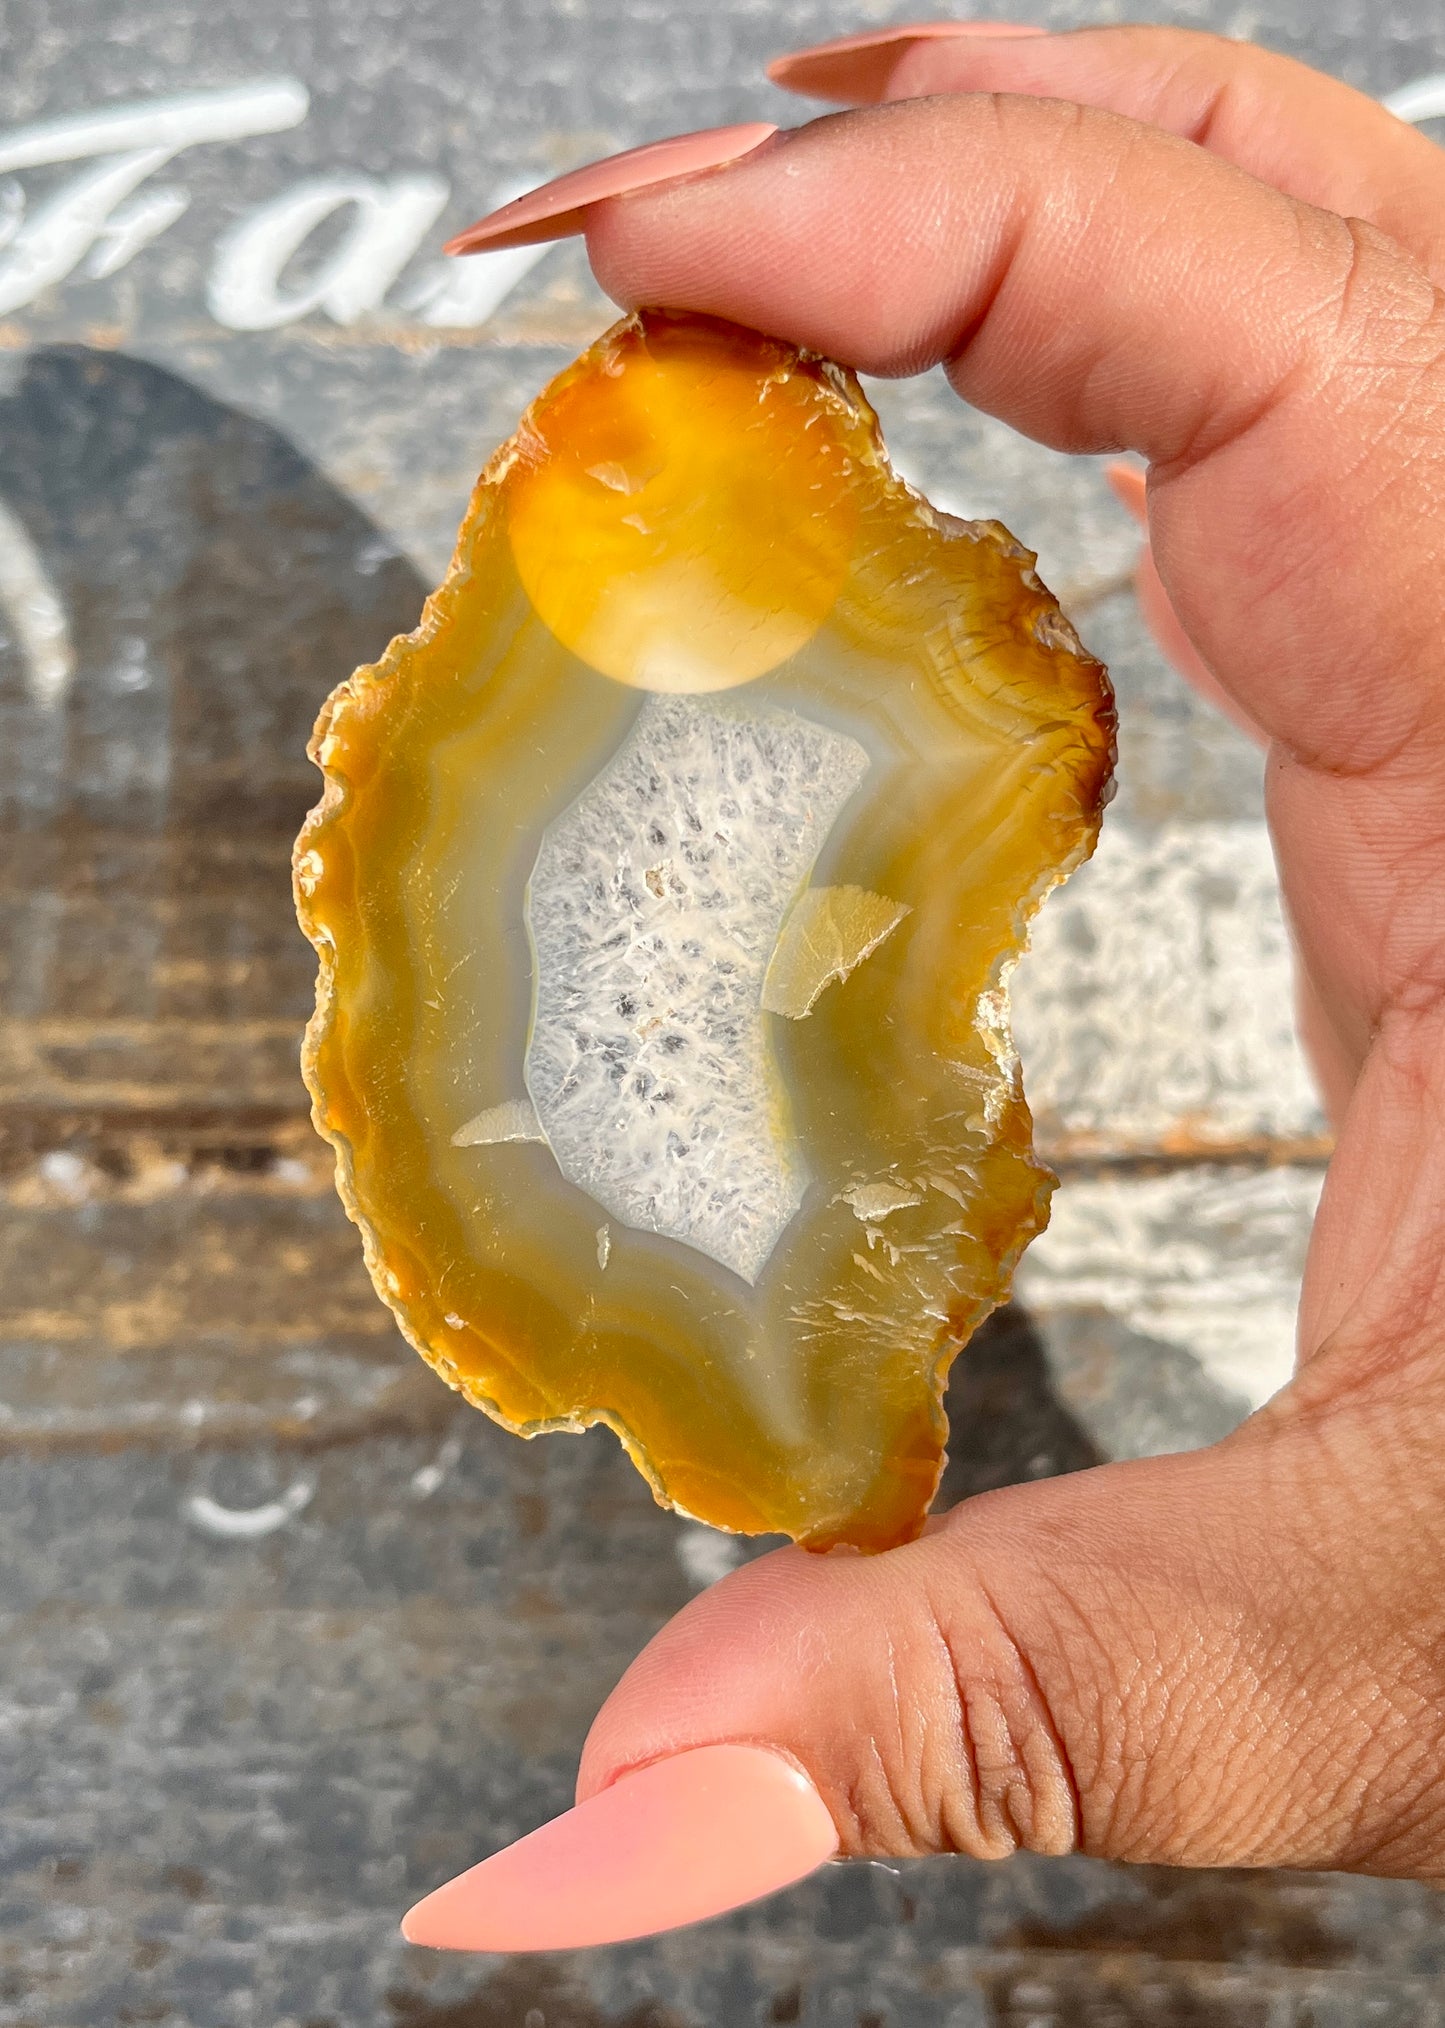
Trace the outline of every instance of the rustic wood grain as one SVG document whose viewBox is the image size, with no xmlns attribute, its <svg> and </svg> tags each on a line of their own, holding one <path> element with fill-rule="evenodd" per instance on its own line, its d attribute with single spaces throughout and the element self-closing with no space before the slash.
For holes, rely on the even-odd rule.
<svg viewBox="0 0 1445 2028">
<path fill-rule="evenodd" d="M 189 208 L 113 275 L 75 272 L 0 321 L 0 498 L 64 614 L 64 684 L 40 683 L 13 614 L 0 611 L 0 1869 L 2 2028 L 575 2028 L 1325 2028 L 1445 2028 L 1445 1922 L 1427 1890 L 1340 1878 L 1124 1871 L 1083 1860 L 833 1868 L 788 1896 L 697 1932 L 561 1962 L 456 1961 L 406 1949 L 394 1926 L 409 1897 L 565 1805 L 587 1719 L 634 1652 L 702 1581 L 757 1550 L 659 1513 L 609 1436 L 518 1444 L 457 1403 L 401 1342 L 371 1293 L 295 1071 L 313 966 L 289 912 L 288 846 L 317 783 L 303 744 L 325 692 L 417 616 L 477 469 L 537 386 L 609 318 L 577 248 L 548 253 L 489 321 L 443 330 L 405 303 L 436 265 L 421 246 L 381 310 L 241 333 L 209 315 L 205 290 L 224 228 L 308 176 L 436 174 L 449 186 L 434 238 L 479 212 L 499 186 L 659 132 L 798 111 L 757 81 L 768 54 L 859 24 L 841 1 L 498 0 L 397 11 L 381 0 L 210 10 L 183 0 L 53 0 L 22 10 L 0 4 L 0 127 L 256 78 L 298 77 L 313 101 L 295 129 L 181 156 L 154 179 L 185 191 Z M 1273 1370 L 1327 1141 L 1289 1040 L 1282 933 L 1265 877 L 1258 758 L 1160 667 L 1126 588 L 1135 539 L 1091 460 L 1062 460 L 959 406 L 936 376 L 873 389 L 900 463 L 947 506 L 1012 522 L 1116 673 L 1124 712 L 1115 849 L 1041 928 L 1035 988 L 1021 974 L 1018 1011 L 1046 1143 L 1072 1190 L 1019 1307 L 987 1327 L 955 1370 L 948 1496 L 1221 1436 Z M 1377 91 L 1445 65 L 1431 0 L 1268 0 L 1245 17 L 1213 0 L 1155 10 L 1297 51 Z M 249 1541 L 216 1534 L 216 1515 L 281 1502 L 282 1525 Z M 1155 1273 L 1155 1233 L 1188 1234 L 1193 1251 L 1172 1280 Z M 1222 1014 L 1244 978 L 1257 1002 L 1247 1048 Z M 1251 1367 L 1214 1353 L 1265 1318 Z M 1057 0 L 1055 26 L 1104 13 Z M 67 172 L 21 177 L 32 202 Z"/>
</svg>

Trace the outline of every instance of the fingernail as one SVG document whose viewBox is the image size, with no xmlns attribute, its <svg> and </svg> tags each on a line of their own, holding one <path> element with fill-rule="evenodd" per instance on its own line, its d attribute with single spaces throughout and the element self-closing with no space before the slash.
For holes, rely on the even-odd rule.
<svg viewBox="0 0 1445 2028">
<path fill-rule="evenodd" d="M 661 1932 L 722 1914 L 798 1881 L 836 1853 L 838 1834 L 812 1782 L 780 1754 L 753 1746 L 722 1744 L 687 1751 L 634 1772 L 434 1891 L 410 1910 L 401 1924 L 407 1941 L 432 1947 L 505 1953 L 598 1946 Z"/>
<path fill-rule="evenodd" d="M 767 66 L 767 76 L 783 88 L 809 96 L 860 103 L 878 99 L 896 62 L 908 48 L 922 42 L 960 38 L 1015 39 L 1043 35 L 1048 31 L 1031 24 L 984 21 L 943 21 L 888 28 L 853 35 L 785 54 Z"/>
<path fill-rule="evenodd" d="M 587 208 L 600 201 L 624 195 L 667 181 L 721 168 L 750 153 L 779 130 L 768 123 L 751 123 L 681 135 L 642 146 L 575 169 L 485 216 L 449 241 L 443 251 L 453 255 L 539 243 L 568 236 L 584 229 Z"/>
<path fill-rule="evenodd" d="M 1141 526 L 1148 527 L 1147 495 L 1147 474 L 1134 465 L 1123 461 L 1114 461 L 1105 467 L 1106 480 L 1121 503 Z"/>
</svg>

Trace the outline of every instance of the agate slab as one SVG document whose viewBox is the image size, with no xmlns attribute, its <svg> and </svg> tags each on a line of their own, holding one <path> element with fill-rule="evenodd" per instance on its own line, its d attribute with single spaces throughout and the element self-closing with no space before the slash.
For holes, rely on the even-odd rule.
<svg viewBox="0 0 1445 2028">
<path fill-rule="evenodd" d="M 940 1399 L 949 1361 L 1007 1289 L 1019 1252 L 1045 1221 L 1053 1179 L 1037 1160 L 1008 1022 L 1007 981 L 1038 903 L 1092 848 L 1114 756 L 1110 689 L 1007 530 L 941 516 L 893 474 L 857 381 L 831 363 L 712 320 L 646 313 L 618 324 L 544 392 L 480 478 L 450 571 L 418 626 L 328 700 L 312 748 L 327 786 L 296 847 L 297 910 L 321 962 L 303 1069 L 374 1279 L 407 1336 L 453 1387 L 519 1434 L 609 1424 L 664 1502 L 721 1527 L 877 1550 L 917 1533 L 937 1482 L 946 1432 Z"/>
</svg>

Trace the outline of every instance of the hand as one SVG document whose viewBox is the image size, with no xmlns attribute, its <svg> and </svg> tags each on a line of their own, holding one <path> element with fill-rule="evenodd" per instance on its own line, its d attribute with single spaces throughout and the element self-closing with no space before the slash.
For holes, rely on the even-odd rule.
<svg viewBox="0 0 1445 2028">
<path fill-rule="evenodd" d="M 1203 673 L 1268 742 L 1267 807 L 1311 1009 L 1310 1045 L 1340 1129 L 1304 1279 L 1296 1380 L 1226 1441 L 1200 1453 L 1121 1464 L 971 1499 L 915 1544 L 869 1560 L 780 1551 L 747 1565 L 695 1600 L 631 1667 L 593 1725 L 577 1793 L 590 1798 L 635 1768 L 716 1741 L 775 1747 L 812 1780 L 848 1854 L 1063 1852 L 1178 1864 L 1336 1867 L 1445 1880 L 1445 490 L 1445 154 L 1367 99 L 1285 60 L 1199 34 L 1134 27 L 1005 40 L 957 35 L 793 71 L 807 89 L 894 100 L 801 127 L 715 174 L 594 205 L 585 220 L 595 272 L 616 299 L 716 313 L 808 345 L 873 374 L 911 374 L 941 360 L 961 395 L 1048 445 L 1077 453 L 1127 447 L 1149 460 L 1148 518 L 1158 577 Z"/>
</svg>

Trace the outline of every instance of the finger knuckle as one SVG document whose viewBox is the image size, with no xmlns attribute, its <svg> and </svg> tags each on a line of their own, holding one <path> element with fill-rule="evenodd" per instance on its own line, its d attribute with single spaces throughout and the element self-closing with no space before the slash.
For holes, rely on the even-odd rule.
<svg viewBox="0 0 1445 2028">
<path fill-rule="evenodd" d="M 1020 1850 L 1059 1856 L 1078 1844 L 1080 1815 L 1078 1786 L 1062 1733 L 1029 1652 L 981 1584 L 963 1602 L 953 1597 L 930 1613 L 929 1637 L 936 1651 L 941 1722 L 924 1765 L 923 1805 L 938 1845 L 981 1858 L 1002 1858 Z"/>
</svg>

